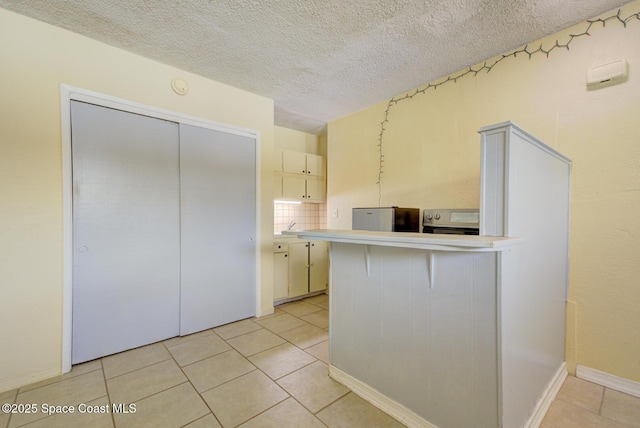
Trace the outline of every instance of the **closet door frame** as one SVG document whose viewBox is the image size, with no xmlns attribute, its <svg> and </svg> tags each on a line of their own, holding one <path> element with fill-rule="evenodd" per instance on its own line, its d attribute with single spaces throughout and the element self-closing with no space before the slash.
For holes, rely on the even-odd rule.
<svg viewBox="0 0 640 428">
<path fill-rule="evenodd" d="M 260 203 L 261 199 L 260 182 L 261 173 L 260 168 L 260 132 L 251 129 L 233 126 L 197 117 L 142 104 L 64 84 L 60 85 L 61 112 L 62 175 L 63 205 L 63 308 L 62 331 L 62 373 L 71 371 L 72 343 L 73 273 L 73 203 L 72 199 L 73 191 L 71 133 L 71 101 L 79 101 L 94 104 L 100 106 L 175 122 L 179 124 L 185 124 L 248 137 L 255 139 L 256 190 L 255 213 L 255 269 L 256 299 L 255 304 L 257 317 L 261 314 L 261 304 L 260 221 Z"/>
</svg>

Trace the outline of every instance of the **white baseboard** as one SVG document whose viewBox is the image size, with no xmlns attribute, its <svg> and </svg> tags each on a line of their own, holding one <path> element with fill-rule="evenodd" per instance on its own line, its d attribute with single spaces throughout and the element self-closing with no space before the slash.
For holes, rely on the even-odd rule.
<svg viewBox="0 0 640 428">
<path fill-rule="evenodd" d="M 438 428 L 430 423 L 417 414 L 396 401 L 389 398 L 370 386 L 352 377 L 334 366 L 330 365 L 329 370 L 330 377 L 352 390 L 356 394 L 365 400 L 394 418 L 411 428 Z"/>
<path fill-rule="evenodd" d="M 531 416 L 525 425 L 526 428 L 538 428 L 542 422 L 548 410 L 568 375 L 568 372 L 566 366 L 566 362 L 563 362 L 553 377 L 536 406 Z"/>
<path fill-rule="evenodd" d="M 640 382 L 637 382 L 594 369 L 578 365 L 576 371 L 576 377 L 589 381 L 608 388 L 640 398 Z"/>
<path fill-rule="evenodd" d="M 389 398 L 370 386 L 352 377 L 334 366 L 330 365 L 329 370 L 330 377 L 349 388 L 359 396 L 373 405 L 411 428 L 437 428 L 437 427 L 401 404 Z M 566 363 L 564 361 L 557 371 L 538 402 L 531 416 L 525 425 L 526 428 L 535 428 L 539 427 L 553 401 L 563 384 L 568 374 Z"/>
</svg>

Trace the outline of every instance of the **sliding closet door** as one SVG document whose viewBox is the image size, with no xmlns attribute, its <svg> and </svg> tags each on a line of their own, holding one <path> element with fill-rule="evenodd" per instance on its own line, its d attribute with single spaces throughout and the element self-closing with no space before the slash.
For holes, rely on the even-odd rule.
<svg viewBox="0 0 640 428">
<path fill-rule="evenodd" d="M 255 170 L 256 142 L 253 138 L 180 124 L 181 241 L 181 309 L 180 335 L 186 334 L 254 316 L 256 303 L 256 243 L 255 239 L 256 223 L 256 179 Z"/>
<path fill-rule="evenodd" d="M 179 333 L 180 239 L 179 186 L 179 135 L 176 123 L 78 102 L 72 102 L 73 202 L 73 327 L 72 360 L 74 364 L 175 336 Z"/>
</svg>

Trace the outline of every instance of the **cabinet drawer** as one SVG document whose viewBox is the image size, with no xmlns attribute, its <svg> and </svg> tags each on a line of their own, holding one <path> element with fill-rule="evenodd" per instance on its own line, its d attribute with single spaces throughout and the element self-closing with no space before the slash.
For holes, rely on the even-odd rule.
<svg viewBox="0 0 640 428">
<path fill-rule="evenodd" d="M 274 242 L 273 247 L 273 251 L 277 253 L 282 252 L 287 252 L 288 250 L 288 243 L 284 242 Z"/>
</svg>

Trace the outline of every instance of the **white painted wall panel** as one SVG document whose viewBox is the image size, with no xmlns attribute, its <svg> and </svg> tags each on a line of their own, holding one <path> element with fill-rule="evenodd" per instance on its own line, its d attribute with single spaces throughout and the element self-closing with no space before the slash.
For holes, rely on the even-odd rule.
<svg viewBox="0 0 640 428">
<path fill-rule="evenodd" d="M 498 406 L 496 315 L 496 253 L 436 252 L 435 261 L 436 271 L 432 288 L 430 288 L 428 263 L 430 251 L 404 248 L 340 243 L 332 242 L 331 337 L 331 364 L 408 408 L 435 425 L 443 427 L 472 426 L 497 426 Z"/>
<path fill-rule="evenodd" d="M 503 230 L 505 236 L 520 237 L 523 241 L 522 246 L 504 255 L 504 262 L 501 267 L 500 310 L 501 360 L 503 408 L 503 423 L 505 427 L 519 427 L 531 416 L 538 401 L 564 361 L 565 308 L 568 265 L 568 226 L 571 163 L 568 159 L 512 123 L 508 122 L 482 128 L 483 151 L 482 158 L 505 159 L 482 171 L 482 189 L 481 218 L 498 218 L 503 213 L 502 225 L 497 225 L 496 230 Z"/>
</svg>

